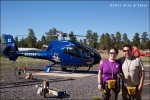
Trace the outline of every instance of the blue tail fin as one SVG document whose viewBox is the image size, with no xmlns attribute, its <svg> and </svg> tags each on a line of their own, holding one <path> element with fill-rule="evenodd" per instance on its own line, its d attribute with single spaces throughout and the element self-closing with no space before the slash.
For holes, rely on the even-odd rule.
<svg viewBox="0 0 150 100">
<path fill-rule="evenodd" d="M 8 44 L 15 43 L 14 39 L 13 39 L 12 35 L 5 35 L 5 40 L 7 45 Z"/>
<path fill-rule="evenodd" d="M 6 46 L 3 51 L 4 55 L 8 58 L 10 59 L 8 60 L 12 60 L 15 61 L 16 60 L 18 56 L 16 51 L 18 51 L 18 48 L 12 36 L 13 35 L 5 35 Z"/>
</svg>

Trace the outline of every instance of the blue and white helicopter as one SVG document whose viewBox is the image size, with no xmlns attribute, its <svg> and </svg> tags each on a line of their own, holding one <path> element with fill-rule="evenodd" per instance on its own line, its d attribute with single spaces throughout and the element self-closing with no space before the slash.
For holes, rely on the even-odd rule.
<svg viewBox="0 0 150 100">
<path fill-rule="evenodd" d="M 14 40 L 12 35 L 5 35 L 6 42 L 6 46 L 3 51 L 4 55 L 10 60 L 15 62 L 18 57 L 19 56 L 23 56 L 27 57 L 43 59 L 48 60 L 52 62 L 53 63 L 45 67 L 45 72 L 50 72 L 51 68 L 52 67 L 56 67 L 54 66 L 59 65 L 63 71 L 67 71 L 67 68 L 71 68 L 73 69 L 72 72 L 74 72 L 77 68 L 81 67 L 85 67 L 89 68 L 86 70 L 89 71 L 89 70 L 94 64 L 98 64 L 100 62 L 101 58 L 100 54 L 97 51 L 90 47 L 86 46 L 83 45 L 77 42 L 75 42 L 68 40 L 56 40 L 50 41 L 50 44 L 49 44 L 47 49 L 45 50 L 29 50 L 19 51 L 19 50 Z"/>
</svg>

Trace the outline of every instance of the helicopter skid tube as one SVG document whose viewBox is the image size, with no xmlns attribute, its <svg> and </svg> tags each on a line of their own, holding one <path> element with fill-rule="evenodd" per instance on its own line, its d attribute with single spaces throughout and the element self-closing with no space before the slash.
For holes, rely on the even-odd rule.
<svg viewBox="0 0 150 100">
<path fill-rule="evenodd" d="M 63 66 L 59 67 L 61 66 L 57 64 L 52 64 L 50 65 L 45 67 L 45 72 L 50 72 L 52 67 L 57 68 L 61 68 L 62 70 L 63 71 L 73 73 L 77 70 L 75 69 L 77 69 L 82 66 L 77 66 L 73 67 L 72 65 L 72 67 L 68 66 Z M 84 67 L 88 67 L 89 68 L 85 71 L 88 72 L 89 71 L 91 67 L 94 67 L 90 65 Z"/>
<path fill-rule="evenodd" d="M 78 69 L 78 65 L 77 67 L 67 67 L 62 66 L 61 69 L 62 67 L 62 71 L 73 73 L 77 70 L 75 69 Z M 68 68 L 70 69 L 68 70 L 67 68 Z"/>
<path fill-rule="evenodd" d="M 70 74 L 75 72 L 77 68 L 74 68 L 70 73 Z"/>
<path fill-rule="evenodd" d="M 87 66 L 89 67 L 87 71 L 88 72 L 89 71 L 91 67 L 94 67 L 92 66 Z"/>
</svg>

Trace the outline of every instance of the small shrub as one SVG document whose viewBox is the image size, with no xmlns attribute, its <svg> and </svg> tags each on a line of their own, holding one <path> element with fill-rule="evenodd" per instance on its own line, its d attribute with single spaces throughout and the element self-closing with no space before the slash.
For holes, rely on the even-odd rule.
<svg viewBox="0 0 150 100">
<path fill-rule="evenodd" d="M 3 74 L 0 74 L 0 79 L 2 80 L 6 78 L 7 77 Z"/>
<path fill-rule="evenodd" d="M 101 100 L 99 96 L 95 96 L 94 95 L 93 100 Z"/>
</svg>

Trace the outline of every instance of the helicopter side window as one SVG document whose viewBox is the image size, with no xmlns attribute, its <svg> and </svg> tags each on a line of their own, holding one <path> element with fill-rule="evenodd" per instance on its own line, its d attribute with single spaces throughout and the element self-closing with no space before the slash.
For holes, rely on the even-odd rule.
<svg viewBox="0 0 150 100">
<path fill-rule="evenodd" d="M 69 48 L 64 48 L 64 53 L 70 55 L 70 56 L 81 57 L 80 54 L 79 49 L 78 48 L 68 47 Z"/>
<path fill-rule="evenodd" d="M 85 58 L 89 57 L 89 53 L 90 55 L 89 51 L 88 51 L 84 49 L 79 50 L 81 51 L 81 54 L 83 58 Z"/>
<path fill-rule="evenodd" d="M 73 49 L 72 48 L 68 48 L 68 55 L 74 56 L 75 55 Z"/>
<path fill-rule="evenodd" d="M 87 57 L 88 55 L 89 54 L 85 51 L 83 51 L 83 57 Z"/>
<path fill-rule="evenodd" d="M 80 52 L 82 53 L 80 53 L 83 58 L 90 58 L 92 56 L 90 55 L 94 55 L 93 54 L 90 49 L 86 48 L 82 46 L 78 46 L 79 49 L 80 47 Z"/>
<path fill-rule="evenodd" d="M 80 53 L 78 48 L 74 48 L 74 50 L 73 48 L 74 56 L 78 57 L 82 57 L 80 55 Z"/>
</svg>

